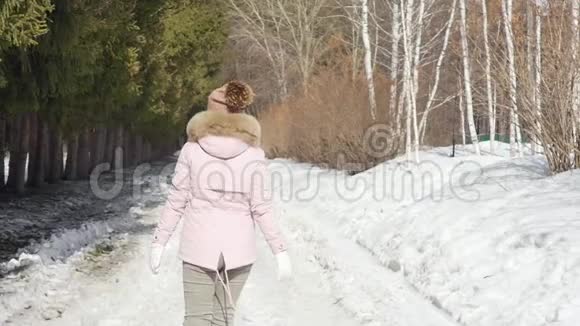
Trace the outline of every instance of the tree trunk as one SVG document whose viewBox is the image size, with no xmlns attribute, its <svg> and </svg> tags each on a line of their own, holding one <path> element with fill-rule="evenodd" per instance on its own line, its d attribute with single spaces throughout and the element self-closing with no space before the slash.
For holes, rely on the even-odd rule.
<svg viewBox="0 0 580 326">
<path fill-rule="evenodd" d="M 497 130 L 501 130 L 497 127 L 498 122 L 497 115 L 497 86 L 494 82 L 493 91 L 492 104 L 492 116 L 490 119 L 490 138 L 493 137 L 493 142 L 495 145 L 495 141 Z"/>
<path fill-rule="evenodd" d="M 39 119 L 38 113 L 30 113 L 29 126 L 29 134 L 30 132 L 29 141 L 29 146 L 30 152 L 28 158 L 29 163 L 29 168 L 27 172 L 27 186 L 33 186 L 32 182 L 35 178 L 35 175 L 37 171 L 35 168 L 37 159 L 37 153 L 36 149 L 38 140 L 37 133 L 38 135 Z"/>
<path fill-rule="evenodd" d="M 510 81 L 510 142 L 511 152 L 512 156 L 521 156 L 523 155 L 521 143 L 521 134 L 519 122 L 517 100 L 517 78 L 515 64 L 515 58 L 514 39 L 512 27 L 512 0 L 502 0 L 501 7 L 502 5 L 502 12 L 504 23 L 504 29 L 506 37 L 506 41 L 508 54 L 508 66 Z"/>
<path fill-rule="evenodd" d="M 98 133 L 96 128 L 92 128 L 89 133 L 89 153 L 90 151 L 89 160 L 90 158 L 89 165 L 89 171 L 91 171 L 95 168 L 98 163 Z"/>
<path fill-rule="evenodd" d="M 113 163 L 113 169 L 117 170 L 118 169 L 122 169 L 124 165 L 124 131 L 123 127 L 117 127 L 115 134 L 114 144 Z"/>
<path fill-rule="evenodd" d="M 577 135 L 575 146 L 574 164 L 574 168 L 576 169 L 580 169 L 580 135 Z"/>
<path fill-rule="evenodd" d="M 365 51 L 364 60 L 365 72 L 367 80 L 367 85 L 369 96 L 369 106 L 370 114 L 372 121 L 376 120 L 376 111 L 377 109 L 374 82 L 374 76 L 372 62 L 372 53 L 370 41 L 369 30 L 369 24 L 368 20 L 369 16 L 368 0 L 361 0 L 362 12 L 361 24 L 362 26 L 362 38 Z"/>
<path fill-rule="evenodd" d="M 491 66 L 491 58 L 489 41 L 488 32 L 489 27 L 488 26 L 487 0 L 481 0 L 482 7 L 483 31 L 484 42 L 485 56 L 485 66 L 486 88 L 487 101 L 488 111 L 490 142 L 490 152 L 493 154 L 495 151 L 495 116 L 493 98 L 492 89 Z"/>
<path fill-rule="evenodd" d="M 403 85 L 403 92 L 405 100 L 406 120 L 406 152 L 407 160 L 411 162 L 412 146 L 412 127 L 413 99 L 412 97 L 414 93 L 413 88 L 413 84 L 412 67 L 414 55 L 412 48 L 412 31 L 411 26 L 413 22 L 414 0 L 407 0 L 406 6 L 401 8 L 402 14 L 402 33 L 404 53 L 404 63 L 403 76 L 404 80 Z"/>
<path fill-rule="evenodd" d="M 95 161 L 95 166 L 101 164 L 106 161 L 105 160 L 105 155 L 106 141 L 107 133 L 106 128 L 101 126 L 102 127 L 97 128 L 96 141 L 96 151 L 97 149 Z"/>
<path fill-rule="evenodd" d="M 37 182 L 40 175 L 42 179 L 43 172 L 43 168 L 38 168 L 39 164 L 45 163 L 44 162 L 41 149 L 42 139 L 42 124 L 40 116 L 37 112 L 31 115 L 30 135 L 30 144 L 29 165 L 27 183 L 30 186 L 38 186 L 42 185 L 42 182 Z"/>
<path fill-rule="evenodd" d="M 20 141 L 21 133 L 22 115 L 18 115 L 12 119 L 12 121 L 9 125 L 9 131 L 10 135 L 9 148 L 10 157 L 9 162 L 9 167 L 7 183 L 6 184 L 7 188 L 15 189 L 17 184 L 18 166 L 18 156 Z"/>
<path fill-rule="evenodd" d="M 45 122 L 47 131 L 46 134 L 46 148 L 45 146 L 46 152 L 46 159 L 42 162 L 43 164 L 43 168 L 45 179 L 43 182 L 47 181 L 48 176 L 50 169 L 51 164 L 50 161 L 50 145 L 53 136 L 47 122 Z"/>
<path fill-rule="evenodd" d="M 124 167 L 127 168 L 132 167 L 134 162 L 133 158 L 133 150 L 134 152 L 133 145 L 133 134 L 128 132 L 127 130 L 124 131 L 123 146 L 123 155 Z"/>
<path fill-rule="evenodd" d="M 462 53 L 464 80 L 464 88 L 465 100 L 467 119 L 470 136 L 476 155 L 480 155 L 480 150 L 477 132 L 475 127 L 475 123 L 473 107 L 472 85 L 471 82 L 470 56 L 469 52 L 468 41 L 466 11 L 466 0 L 460 0 L 459 4 L 460 6 L 461 21 L 460 28 Z"/>
<path fill-rule="evenodd" d="M 462 144 L 465 146 L 466 145 L 466 141 L 465 122 L 465 110 L 463 100 L 463 94 L 460 94 L 459 101 L 460 119 L 461 123 L 460 124 L 462 140 Z"/>
<path fill-rule="evenodd" d="M 535 54 L 534 47 L 535 43 L 534 36 L 535 31 L 534 26 L 535 21 L 533 5 L 531 1 L 526 2 L 526 62 L 528 77 L 534 87 L 532 87 L 532 103 L 535 111 L 536 104 L 538 97 L 535 79 L 536 79 L 537 75 L 535 72 L 537 68 L 535 61 Z M 528 133 L 531 144 L 531 149 L 533 154 L 537 153 L 537 139 L 536 134 L 533 130 L 533 126 L 530 126 L 531 132 Z"/>
<path fill-rule="evenodd" d="M 580 70 L 578 67 L 578 55 L 580 32 L 580 4 L 578 0 L 572 0 L 571 17 L 572 15 L 572 59 L 573 63 L 572 67 L 576 68 L 572 71 L 573 77 L 572 81 L 573 89 L 573 110 L 574 120 L 572 124 L 573 126 L 573 141 L 574 143 L 579 132 L 577 129 L 580 122 Z"/>
<path fill-rule="evenodd" d="M 90 156 L 89 149 L 90 145 L 89 134 L 89 129 L 85 129 L 80 132 L 79 137 L 78 143 L 77 158 L 78 159 L 77 164 L 77 171 L 79 179 L 88 179 L 89 175 L 90 165 Z"/>
<path fill-rule="evenodd" d="M 146 155 L 145 153 L 146 160 L 150 162 L 151 161 L 153 160 L 152 150 L 152 146 L 150 142 L 147 141 L 146 143 L 145 150 Z"/>
<path fill-rule="evenodd" d="M 19 167 L 18 168 L 17 182 L 16 186 L 16 190 L 18 194 L 23 194 L 25 191 L 27 168 L 28 168 L 27 163 L 28 154 L 30 150 L 30 129 L 31 115 L 27 113 L 23 118 L 21 128 L 20 150 L 17 158 Z"/>
<path fill-rule="evenodd" d="M 105 163 L 109 163 L 112 169 L 113 167 L 113 158 L 115 143 L 115 129 L 111 128 L 106 128 L 105 130 L 106 136 L 105 134 L 106 141 L 105 139 L 104 153 L 103 162 Z"/>
<path fill-rule="evenodd" d="M 536 45 L 535 46 L 535 108 L 537 116 L 538 117 L 536 123 L 535 152 L 541 152 L 542 150 L 540 143 L 541 143 L 540 137 L 542 133 L 542 127 L 541 123 L 542 119 L 542 105 L 543 97 L 541 89 L 542 77 L 542 16 L 540 15 L 540 11 L 536 9 L 535 20 L 536 29 L 535 38 Z"/>
<path fill-rule="evenodd" d="M 412 108 L 413 130 L 414 138 L 413 145 L 415 162 L 419 163 L 419 145 L 420 137 L 418 125 L 417 110 L 417 100 L 419 89 L 419 71 L 421 56 L 423 29 L 423 22 L 425 11 L 425 0 L 419 0 L 419 8 L 416 19 L 414 21 L 416 32 L 412 65 L 413 82 L 411 91 L 412 95 Z"/>
<path fill-rule="evenodd" d="M 30 138 L 30 118 L 28 114 L 18 117 L 14 127 L 18 130 L 14 132 L 13 137 L 12 148 L 10 154 L 10 172 L 8 186 L 13 189 L 19 194 L 23 194 L 25 190 L 25 186 L 27 165 L 27 160 Z"/>
<path fill-rule="evenodd" d="M 47 166 L 49 166 L 49 141 L 50 143 L 49 131 L 47 123 L 40 117 L 37 133 L 37 143 L 36 152 L 37 158 L 34 167 L 37 170 L 35 176 L 35 180 L 30 180 L 35 186 L 39 186 L 45 183 L 48 171 Z"/>
<path fill-rule="evenodd" d="M 576 141 L 575 144 L 575 150 L 574 161 L 574 165 L 575 169 L 580 169 L 580 135 L 577 135 Z"/>
<path fill-rule="evenodd" d="M 64 177 L 67 180 L 76 180 L 78 177 L 78 163 L 79 135 L 75 134 L 70 136 L 67 142 L 67 156 L 65 168 Z"/>
<path fill-rule="evenodd" d="M 6 143 L 6 121 L 4 113 L 0 113 L 0 189 L 4 188 L 6 180 L 5 170 L 6 166 L 5 167 Z"/>
<path fill-rule="evenodd" d="M 49 148 L 49 157 L 50 167 L 47 173 L 47 183 L 57 183 L 61 181 L 63 174 L 63 147 L 62 136 L 60 135 L 60 131 L 56 128 L 51 128 L 50 133 L 51 134 Z"/>
<path fill-rule="evenodd" d="M 135 161 L 133 162 L 137 165 L 142 163 L 143 161 L 143 139 L 141 135 L 136 135 L 134 138 L 134 149 L 135 147 L 134 157 Z"/>
<path fill-rule="evenodd" d="M 392 32 L 391 55 L 391 68 L 390 76 L 391 80 L 390 95 L 390 114 L 396 114 L 396 124 L 397 136 L 401 134 L 401 107 L 397 107 L 398 85 L 399 56 L 399 46 L 401 35 L 400 12 L 399 3 L 392 3 Z"/>
</svg>

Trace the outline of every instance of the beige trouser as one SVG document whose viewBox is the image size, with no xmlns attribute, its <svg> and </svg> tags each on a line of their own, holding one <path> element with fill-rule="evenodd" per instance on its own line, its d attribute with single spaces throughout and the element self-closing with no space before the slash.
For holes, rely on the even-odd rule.
<svg viewBox="0 0 580 326">
<path fill-rule="evenodd" d="M 183 326 L 229 326 L 233 325 L 233 317 L 235 305 L 251 270 L 251 265 L 246 266 L 227 271 L 227 276 L 224 270 L 223 256 L 218 267 L 219 273 L 213 270 L 204 268 L 183 262 L 183 282 L 185 302 L 185 316 Z"/>
</svg>

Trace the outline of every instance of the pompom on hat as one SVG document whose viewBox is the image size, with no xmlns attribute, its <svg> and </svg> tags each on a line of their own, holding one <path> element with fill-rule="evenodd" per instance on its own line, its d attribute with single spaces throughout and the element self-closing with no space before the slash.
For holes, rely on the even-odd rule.
<svg viewBox="0 0 580 326">
<path fill-rule="evenodd" d="M 213 91 L 208 98 L 208 111 L 216 111 L 234 113 L 239 113 L 243 111 L 252 104 L 255 96 L 255 94 L 250 86 L 246 83 L 235 80 L 227 83 L 221 87 Z"/>
</svg>

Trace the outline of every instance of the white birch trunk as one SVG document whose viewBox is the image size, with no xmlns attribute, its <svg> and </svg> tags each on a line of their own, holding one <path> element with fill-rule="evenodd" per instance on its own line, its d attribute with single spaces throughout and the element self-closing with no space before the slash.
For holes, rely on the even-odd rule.
<svg viewBox="0 0 580 326">
<path fill-rule="evenodd" d="M 379 51 L 380 37 L 379 33 L 376 29 L 375 31 L 374 44 L 373 60 L 372 64 L 373 70 L 374 72 L 377 63 Z M 375 13 L 377 12 L 376 5 L 376 1 L 373 0 L 372 5 L 373 3 L 373 12 Z"/>
<path fill-rule="evenodd" d="M 397 107 L 398 87 L 399 52 L 399 45 L 401 36 L 400 11 L 398 3 L 392 3 L 392 33 L 390 77 L 391 81 L 390 98 L 390 110 L 391 114 L 397 111 L 396 117 L 397 135 L 401 135 L 401 116 L 402 106 Z"/>
<path fill-rule="evenodd" d="M 517 78 L 515 68 L 515 52 L 513 39 L 512 20 L 512 0 L 502 0 L 502 10 L 508 55 L 508 65 L 510 84 L 510 140 L 511 155 L 513 156 L 517 155 L 522 157 L 521 135 L 518 116 L 517 95 Z"/>
<path fill-rule="evenodd" d="M 490 126 L 490 134 L 493 135 L 493 139 L 495 144 L 495 139 L 497 127 L 497 84 L 494 83 L 493 88 L 493 97 L 492 114 L 493 120 L 490 120 L 491 125 Z"/>
<path fill-rule="evenodd" d="M 578 64 L 578 44 L 580 35 L 579 30 L 580 2 L 577 0 L 572 0 L 572 27 L 573 31 L 572 44 L 572 53 L 573 67 L 577 67 Z M 580 121 L 580 71 L 576 68 L 573 72 L 573 110 L 575 117 L 575 123 L 573 123 L 573 132 L 574 140 L 577 140 L 578 124 Z"/>
<path fill-rule="evenodd" d="M 463 100 L 463 93 L 461 93 L 459 97 L 459 101 L 460 117 L 461 121 L 460 126 L 461 126 L 462 144 L 465 145 L 466 145 L 466 141 L 465 122 L 465 112 Z"/>
<path fill-rule="evenodd" d="M 471 86 L 471 81 L 470 60 L 467 36 L 466 7 L 466 0 L 460 0 L 459 4 L 460 8 L 461 18 L 460 30 L 461 34 L 462 54 L 464 78 L 464 86 L 466 110 L 467 117 L 470 136 L 476 155 L 480 155 L 479 141 L 475 127 L 473 107 L 473 100 Z"/>
<path fill-rule="evenodd" d="M 353 6 L 353 14 L 352 14 L 354 18 L 350 19 L 354 22 L 351 24 L 351 38 L 353 43 L 352 46 L 352 78 L 353 82 L 358 76 L 360 63 L 359 52 L 360 46 L 359 42 L 361 38 L 360 35 L 360 30 L 359 26 L 355 22 L 358 17 L 359 17 L 358 6 Z"/>
<path fill-rule="evenodd" d="M 404 80 L 403 86 L 404 88 L 403 93 L 405 97 L 406 121 L 406 152 L 407 160 L 411 161 L 412 156 L 412 127 L 413 101 L 412 97 L 414 93 L 413 88 L 412 64 L 414 57 L 412 49 L 412 38 L 411 27 L 413 20 L 412 15 L 413 17 L 414 0 L 406 0 L 406 4 L 405 9 L 401 8 L 402 14 L 402 31 L 404 54 L 404 70 L 403 68 Z"/>
<path fill-rule="evenodd" d="M 488 25 L 487 0 L 481 0 L 482 8 L 483 30 L 485 57 L 486 90 L 487 96 L 489 121 L 490 137 L 490 150 L 492 154 L 495 152 L 495 124 L 496 118 L 494 112 L 494 105 L 492 95 L 491 64 L 491 59 L 489 42 L 488 31 L 489 27 Z"/>
<path fill-rule="evenodd" d="M 531 1 L 527 1 L 526 4 L 526 58 L 527 58 L 526 62 L 526 66 L 528 74 L 528 79 L 529 77 L 531 81 L 535 78 L 535 74 L 533 72 L 534 60 L 533 45 L 532 47 L 533 41 L 533 31 L 534 17 L 532 14 L 532 5 Z M 535 87 L 532 94 L 534 101 L 535 99 Z"/>
<path fill-rule="evenodd" d="M 425 11 L 425 0 L 419 0 L 419 9 L 417 17 L 414 20 L 416 28 L 415 35 L 415 43 L 413 65 L 413 77 L 412 100 L 412 111 L 413 125 L 414 141 L 413 139 L 415 161 L 419 164 L 419 146 L 420 148 L 419 139 L 419 133 L 417 113 L 417 99 L 419 88 L 419 70 L 421 55 L 422 36 L 424 15 Z"/>
<path fill-rule="evenodd" d="M 543 99 L 541 90 L 542 76 L 542 58 L 541 60 L 542 52 L 542 17 L 537 9 L 535 16 L 535 66 L 535 107 L 536 113 L 538 117 L 536 121 L 536 132 L 537 136 L 535 140 L 535 147 L 534 152 L 541 152 L 541 146 L 539 143 L 539 135 L 541 135 L 542 129 L 541 121 L 542 109 L 542 103 Z"/>
<path fill-rule="evenodd" d="M 369 13 L 368 0 L 361 0 L 362 10 L 362 35 L 363 45 L 365 50 L 364 61 L 365 71 L 367 80 L 367 84 L 369 96 L 369 107 L 370 113 L 372 120 L 376 120 L 376 113 L 377 107 L 375 93 L 373 70 L 372 61 L 372 55 L 373 55 L 370 42 L 369 29 Z"/>
<path fill-rule="evenodd" d="M 533 8 L 533 5 L 531 1 L 527 1 L 526 5 L 526 66 L 529 80 L 534 85 L 532 89 L 532 97 L 533 109 L 535 112 L 535 108 L 537 99 L 537 90 L 535 86 L 535 80 L 536 76 L 535 71 L 535 66 L 534 37 L 533 35 L 535 31 L 534 28 L 534 22 L 535 18 L 532 12 Z M 536 138 L 533 133 L 528 135 L 531 141 L 531 150 L 534 155 L 536 152 Z"/>
</svg>

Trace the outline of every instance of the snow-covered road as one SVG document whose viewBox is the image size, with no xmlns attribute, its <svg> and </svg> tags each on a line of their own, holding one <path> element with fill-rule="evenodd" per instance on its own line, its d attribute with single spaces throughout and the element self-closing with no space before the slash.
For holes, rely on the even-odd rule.
<svg viewBox="0 0 580 326">
<path fill-rule="evenodd" d="M 341 239 L 330 226 L 323 226 L 324 220 L 304 218 L 304 210 L 291 209 L 292 203 L 287 203 L 282 210 L 293 214 L 284 213 L 283 226 L 292 244 L 292 254 L 295 271 L 294 280 L 279 283 L 275 276 L 276 267 L 272 256 L 264 243 L 260 242 L 260 255 L 240 300 L 237 317 L 237 326 L 278 326 L 317 325 L 348 326 L 361 325 L 441 326 L 456 325 L 428 302 L 419 296 L 405 284 L 400 276 L 394 274 L 375 261 L 374 257 L 349 241 Z M 80 284 L 70 306 L 57 306 L 44 310 L 40 316 L 25 314 L 12 321 L 12 325 L 107 326 L 150 326 L 180 325 L 183 312 L 180 263 L 177 257 L 178 237 L 173 237 L 169 244 L 160 274 L 152 276 L 147 267 L 147 251 L 151 235 L 145 231 L 134 235 L 128 235 L 112 253 L 98 258 L 93 267 L 73 277 L 70 281 Z M 158 218 L 160 207 L 143 211 L 143 223 L 154 223 Z M 50 309 L 63 311 L 63 315 L 52 320 L 42 320 L 41 316 L 59 315 Z"/>
</svg>

